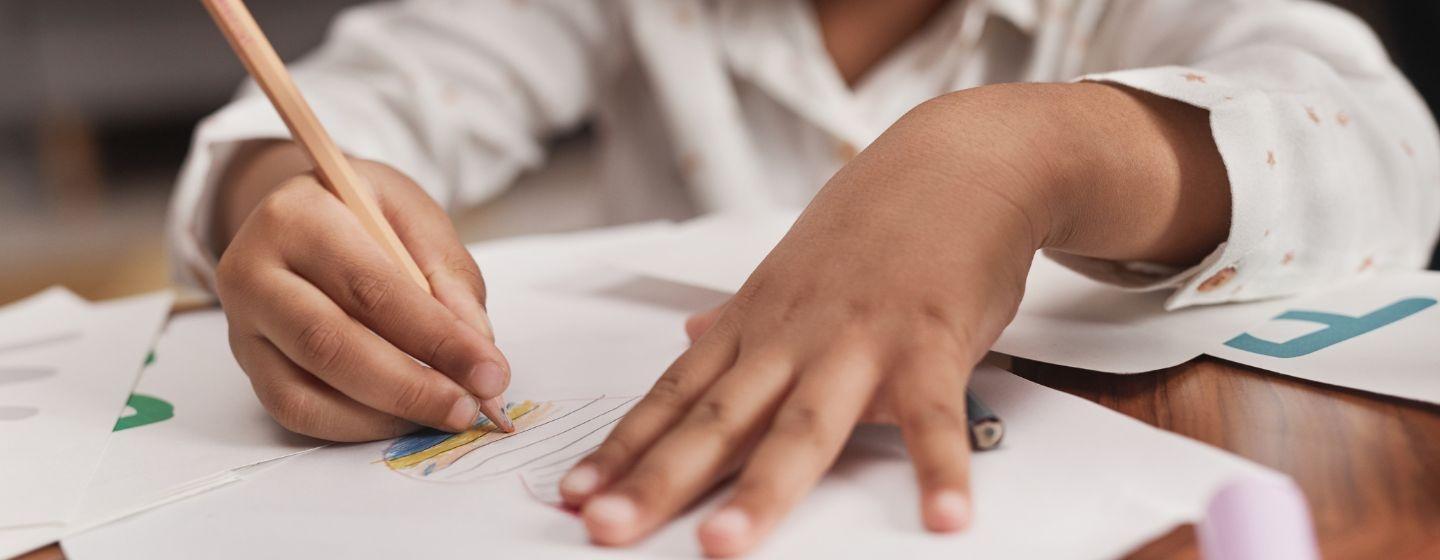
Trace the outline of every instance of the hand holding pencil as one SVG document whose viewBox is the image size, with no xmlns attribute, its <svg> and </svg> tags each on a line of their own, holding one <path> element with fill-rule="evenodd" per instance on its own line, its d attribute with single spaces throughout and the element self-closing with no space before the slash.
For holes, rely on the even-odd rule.
<svg viewBox="0 0 1440 560">
<path fill-rule="evenodd" d="M 250 146 L 234 159 L 218 211 L 235 217 L 220 221 L 235 225 L 217 270 L 217 290 L 231 323 L 232 348 L 265 407 L 292 431 L 332 440 L 359 441 L 399 435 L 419 424 L 451 431 L 467 430 L 484 416 L 504 430 L 514 429 L 502 408 L 510 367 L 495 344 L 484 306 L 485 290 L 478 268 L 459 240 L 445 212 L 406 176 L 379 163 L 350 161 L 327 134 L 241 0 L 203 0 L 246 68 L 268 95 L 296 142 Z"/>
</svg>

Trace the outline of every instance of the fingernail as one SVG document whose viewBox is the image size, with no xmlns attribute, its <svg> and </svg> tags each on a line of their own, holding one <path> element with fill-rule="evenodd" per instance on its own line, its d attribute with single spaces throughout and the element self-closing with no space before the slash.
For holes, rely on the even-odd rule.
<svg viewBox="0 0 1440 560">
<path fill-rule="evenodd" d="M 964 495 L 959 492 L 951 490 L 937 492 L 930 500 L 930 524 L 932 530 L 941 531 L 956 531 L 964 528 L 970 523 L 970 502 Z"/>
<path fill-rule="evenodd" d="M 502 395 L 487 400 L 479 404 L 482 413 L 494 423 L 501 431 L 509 433 L 515 431 L 514 425 L 507 413 L 505 405 L 506 403 L 504 396 Z"/>
<path fill-rule="evenodd" d="M 447 425 L 456 431 L 463 431 L 468 429 L 473 425 L 480 415 L 480 403 L 472 395 L 464 395 L 455 402 L 446 419 Z"/>
<path fill-rule="evenodd" d="M 562 492 L 574 496 L 587 496 L 594 492 L 599 482 L 599 474 L 596 468 L 589 465 L 580 465 L 570 470 L 562 479 L 560 485 Z"/>
<path fill-rule="evenodd" d="M 612 530 L 627 530 L 635 524 L 638 514 L 634 503 L 628 498 L 613 495 L 599 497 L 587 503 L 583 510 L 583 516 L 588 523 Z"/>
<path fill-rule="evenodd" d="M 471 370 L 465 380 L 465 387 L 477 395 L 495 395 L 505 390 L 506 375 L 503 369 L 495 362 L 484 362 Z"/>
<path fill-rule="evenodd" d="M 701 528 L 704 539 L 718 541 L 717 544 L 727 547 L 739 546 L 747 539 L 751 531 L 751 521 L 749 516 L 739 508 L 729 507 L 721 510 L 706 521 Z"/>
</svg>

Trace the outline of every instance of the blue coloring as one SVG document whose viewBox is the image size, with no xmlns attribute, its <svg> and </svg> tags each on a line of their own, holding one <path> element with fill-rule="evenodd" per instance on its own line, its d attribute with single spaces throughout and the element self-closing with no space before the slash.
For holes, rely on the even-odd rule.
<svg viewBox="0 0 1440 560">
<path fill-rule="evenodd" d="M 414 454 L 434 446 L 450 438 L 453 434 L 431 429 L 426 429 L 419 432 L 398 438 L 386 449 L 383 455 L 384 460 L 392 460 Z"/>
<path fill-rule="evenodd" d="M 448 439 L 457 435 L 455 434 L 428 428 L 415 433 L 395 439 L 389 447 L 383 452 L 383 459 L 387 461 L 405 457 L 428 449 L 443 442 Z M 482 416 L 471 429 L 480 429 L 493 424 L 489 419 Z M 504 410 L 508 413 L 512 405 L 507 405 Z"/>
</svg>

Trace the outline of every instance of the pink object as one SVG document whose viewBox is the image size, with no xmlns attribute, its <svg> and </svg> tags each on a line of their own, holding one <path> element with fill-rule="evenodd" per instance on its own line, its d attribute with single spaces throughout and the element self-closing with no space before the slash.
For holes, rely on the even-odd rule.
<svg viewBox="0 0 1440 560">
<path fill-rule="evenodd" d="M 1320 558 L 1307 503 L 1301 491 L 1289 478 L 1255 478 L 1237 480 L 1227 484 L 1211 499 L 1206 517 L 1197 528 L 1202 556 L 1207 560 L 1316 560 Z"/>
</svg>

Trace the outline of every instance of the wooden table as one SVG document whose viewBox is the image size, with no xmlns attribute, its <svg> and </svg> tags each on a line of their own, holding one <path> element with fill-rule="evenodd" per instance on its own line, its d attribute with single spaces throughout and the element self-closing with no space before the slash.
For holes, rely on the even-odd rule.
<svg viewBox="0 0 1440 560">
<path fill-rule="evenodd" d="M 1009 369 L 1029 379 L 1093 401 L 1156 426 L 1219 447 L 1293 476 L 1308 498 L 1326 559 L 1371 559 L 1440 558 L 1440 407 L 1413 403 L 1301 381 L 1210 358 L 1202 358 L 1171 369 L 1144 375 L 1108 375 L 1016 359 Z M 1186 525 L 1130 554 L 1134 558 L 1199 558 L 1193 527 Z M 51 546 L 21 558 L 32 560 L 64 558 L 58 547 Z"/>
<path fill-rule="evenodd" d="M 1093 401 L 1153 425 L 1218 447 L 1291 475 L 1307 496 L 1325 559 L 1361 559 L 1440 558 L 1440 407 L 1386 398 L 1285 377 L 1212 358 L 1202 358 L 1177 367 L 1150 374 L 1127 376 L 1102 374 L 1019 360 L 1010 369 L 1026 378 Z M 1193 527 L 1184 526 L 1131 554 L 1135 558 L 1199 558 Z"/>
</svg>

